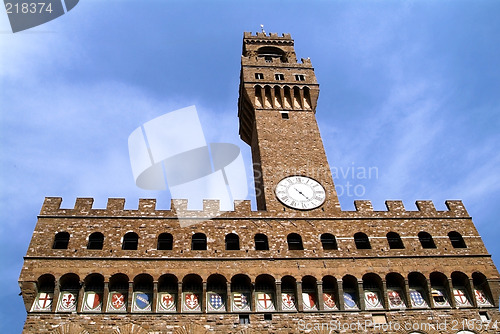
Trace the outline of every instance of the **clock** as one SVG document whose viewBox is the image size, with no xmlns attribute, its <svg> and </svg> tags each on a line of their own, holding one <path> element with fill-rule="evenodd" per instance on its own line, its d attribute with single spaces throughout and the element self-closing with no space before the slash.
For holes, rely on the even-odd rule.
<svg viewBox="0 0 500 334">
<path fill-rule="evenodd" d="M 311 178 L 304 176 L 290 176 L 281 180 L 276 186 L 275 191 L 276 196 L 280 202 L 289 207 L 301 210 L 309 210 L 314 209 L 320 206 L 324 203 L 326 195 L 325 190 L 319 182 Z"/>
</svg>

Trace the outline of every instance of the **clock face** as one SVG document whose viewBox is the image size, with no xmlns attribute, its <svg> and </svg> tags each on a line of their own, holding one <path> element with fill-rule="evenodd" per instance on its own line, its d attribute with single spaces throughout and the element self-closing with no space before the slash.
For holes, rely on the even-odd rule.
<svg viewBox="0 0 500 334">
<path fill-rule="evenodd" d="M 322 185 L 315 180 L 304 176 L 290 176 L 281 180 L 276 186 L 275 191 L 277 198 L 285 205 L 292 208 L 302 210 L 308 210 L 316 208 L 320 206 L 324 203 L 326 194 Z"/>
</svg>

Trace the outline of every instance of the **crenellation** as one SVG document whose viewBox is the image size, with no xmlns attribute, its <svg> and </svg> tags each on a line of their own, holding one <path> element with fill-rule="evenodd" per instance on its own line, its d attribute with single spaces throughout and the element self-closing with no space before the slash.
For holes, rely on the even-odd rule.
<svg viewBox="0 0 500 334">
<path fill-rule="evenodd" d="M 354 203 L 355 208 L 357 212 L 373 212 L 373 208 L 372 204 L 370 200 L 355 200 Z"/>
<path fill-rule="evenodd" d="M 106 209 L 109 212 L 116 213 L 124 210 L 125 202 L 126 200 L 123 198 L 108 198 Z"/>
<path fill-rule="evenodd" d="M 154 213 L 156 208 L 156 199 L 139 199 L 139 201 L 138 210 L 142 213 Z"/>
<path fill-rule="evenodd" d="M 171 199 L 171 208 L 170 210 L 174 215 L 180 212 L 187 212 L 188 210 L 188 200 L 186 199 Z"/>
<path fill-rule="evenodd" d="M 400 200 L 386 200 L 385 203 L 385 205 L 388 211 L 391 212 L 398 213 L 405 212 L 406 210 L 402 201 Z"/>
<path fill-rule="evenodd" d="M 40 215 L 45 215 L 57 212 L 59 211 L 62 203 L 62 198 L 60 197 L 45 197 L 42 207 L 40 211 Z"/>
<path fill-rule="evenodd" d="M 239 212 L 244 215 L 250 215 L 251 211 L 252 213 L 251 205 L 251 201 L 249 200 L 235 200 L 234 203 L 234 208 L 235 212 Z"/>
<path fill-rule="evenodd" d="M 138 199 L 138 209 L 134 210 L 125 209 L 125 198 L 109 198 L 105 209 L 99 209 L 93 208 L 94 198 L 77 198 L 73 208 L 61 208 L 62 199 L 58 197 L 46 197 L 39 216 L 79 216 L 102 217 L 106 216 L 115 217 L 138 217 L 142 215 L 150 217 L 193 217 L 197 216 L 206 218 L 215 217 L 234 218 L 249 217 L 265 217 L 273 214 L 283 217 L 298 218 L 304 216 L 311 216 L 306 212 L 277 211 L 279 212 L 256 210 L 252 210 L 250 200 L 235 200 L 233 211 L 221 211 L 219 200 L 203 200 L 203 210 L 189 209 L 188 199 L 171 199 L 171 210 L 156 210 L 156 199 Z M 370 200 L 354 200 L 355 211 L 337 211 L 336 216 L 349 218 L 364 217 L 368 214 L 378 218 L 401 217 L 461 217 L 465 218 L 469 216 L 462 202 L 457 200 L 445 201 L 449 210 L 437 211 L 432 201 L 415 201 L 418 211 L 406 210 L 401 200 L 388 200 L 384 203 L 388 211 L 375 211 Z M 332 216 L 327 212 L 319 212 L 314 215 L 318 218 Z"/>
<path fill-rule="evenodd" d="M 264 32 L 256 32 L 255 35 L 251 32 L 244 32 L 244 40 L 250 40 L 260 38 L 259 42 L 268 42 L 274 40 L 288 40 L 292 41 L 291 34 L 289 33 L 282 33 L 281 36 L 276 33 L 272 32 L 268 34 Z"/>
<path fill-rule="evenodd" d="M 416 206 L 419 211 L 426 214 L 436 214 L 437 212 L 436 208 L 435 207 L 433 201 L 429 200 L 417 200 L 415 203 Z"/>
<path fill-rule="evenodd" d="M 462 201 L 460 200 L 446 200 L 445 203 L 449 211 L 453 211 L 454 213 L 469 217 L 469 215 Z"/>
<path fill-rule="evenodd" d="M 222 211 L 220 211 L 220 200 L 206 199 L 204 199 L 203 202 L 203 212 L 204 214 L 213 215 L 218 215 L 222 213 Z"/>
<path fill-rule="evenodd" d="M 94 199 L 92 198 L 76 198 L 74 209 L 75 213 L 84 214 L 88 214 L 92 210 Z"/>
</svg>

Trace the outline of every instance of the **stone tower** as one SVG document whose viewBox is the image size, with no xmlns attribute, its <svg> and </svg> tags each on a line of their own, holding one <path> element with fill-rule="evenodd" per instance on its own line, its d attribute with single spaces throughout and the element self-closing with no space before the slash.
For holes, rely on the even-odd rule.
<svg viewBox="0 0 500 334">
<path fill-rule="evenodd" d="M 297 63 L 293 40 L 288 33 L 282 36 L 275 34 L 267 36 L 262 33 L 253 36 L 249 33 L 244 34 L 240 81 L 240 95 L 238 105 L 238 113 L 240 121 L 240 138 L 251 146 L 253 159 L 257 206 L 259 210 L 283 211 L 283 204 L 294 207 L 295 202 L 303 209 L 310 209 L 312 214 L 317 210 L 332 212 L 341 211 L 315 116 L 319 88 L 310 59 L 304 59 Z M 280 201 L 275 195 L 276 186 L 281 179 L 293 175 L 299 175 L 316 179 L 326 192 L 324 206 L 300 201 L 307 198 L 299 194 L 297 198 L 293 197 L 293 193 Z"/>
<path fill-rule="evenodd" d="M 206 200 L 201 211 L 187 210 L 187 201 L 172 199 L 172 210 L 157 210 L 155 199 L 141 199 L 136 210 L 124 210 L 125 199 L 109 199 L 106 209 L 94 208 L 92 198 L 78 198 L 73 208 L 61 208 L 62 198 L 45 198 L 19 279 L 27 314 L 24 333 L 301 333 L 500 333 L 498 301 L 500 291 L 499 274 L 462 202 L 446 201 L 447 211 L 437 211 L 431 201 L 416 201 L 417 211 L 406 210 L 401 201 L 386 201 L 387 211 L 374 211 L 369 201 L 355 201 L 355 211 L 344 211 L 340 208 L 315 117 L 319 89 L 310 60 L 297 61 L 291 35 L 244 34 L 238 110 L 241 139 L 251 146 L 254 163 L 258 210 L 252 211 L 249 201 L 236 201 L 234 211 L 221 212 L 218 201 Z M 179 224 L 179 216 L 193 222 L 185 226 Z"/>
</svg>

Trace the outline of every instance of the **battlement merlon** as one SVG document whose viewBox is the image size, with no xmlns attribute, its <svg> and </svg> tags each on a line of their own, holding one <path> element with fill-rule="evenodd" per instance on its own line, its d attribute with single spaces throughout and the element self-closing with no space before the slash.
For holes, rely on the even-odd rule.
<svg viewBox="0 0 500 334">
<path fill-rule="evenodd" d="M 289 33 L 284 33 L 280 36 L 276 33 L 271 33 L 267 34 L 264 32 L 257 32 L 254 36 L 252 32 L 244 32 L 244 42 L 247 41 L 257 41 L 261 42 L 268 41 L 276 41 L 291 42 L 293 46 L 294 41 Z"/>
<path fill-rule="evenodd" d="M 263 218 L 274 215 L 276 213 L 264 211 L 251 211 L 251 204 L 249 200 L 234 201 L 234 211 L 221 211 L 219 200 L 203 200 L 203 210 L 188 210 L 188 200 L 182 199 L 171 199 L 171 210 L 156 210 L 156 199 L 139 199 L 138 206 L 136 210 L 125 210 L 125 198 L 109 198 L 105 209 L 93 208 L 94 198 L 77 198 L 73 208 L 61 208 L 62 198 L 58 197 L 46 197 L 43 204 L 39 215 L 40 217 L 49 216 L 69 217 L 80 216 L 107 217 L 138 217 L 179 218 L 208 218 L 212 219 L 223 218 Z M 354 200 L 355 211 L 339 211 L 338 216 L 332 217 L 324 213 L 318 213 L 316 218 L 350 218 L 350 219 L 371 217 L 375 219 L 380 218 L 403 218 L 407 219 L 418 218 L 471 218 L 461 200 L 449 200 L 445 202 L 448 210 L 437 211 L 432 201 L 416 201 L 417 210 L 406 210 L 401 200 L 389 200 L 385 202 L 387 211 L 375 211 L 370 200 Z M 278 215 L 283 218 L 293 218 L 310 217 L 310 211 L 286 211 Z"/>
</svg>

